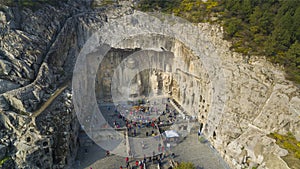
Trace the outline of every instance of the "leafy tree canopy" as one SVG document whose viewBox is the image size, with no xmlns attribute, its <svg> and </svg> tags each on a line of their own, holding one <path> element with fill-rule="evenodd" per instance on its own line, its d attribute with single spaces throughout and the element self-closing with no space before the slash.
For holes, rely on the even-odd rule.
<svg viewBox="0 0 300 169">
<path fill-rule="evenodd" d="M 206 0 L 208 1 L 197 0 L 141 0 L 138 8 L 144 11 L 148 11 L 159 10 L 167 13 L 171 13 L 184 18 L 192 22 L 216 22 L 224 26 L 225 34 L 224 39 L 232 41 L 232 49 L 245 55 L 260 55 L 267 56 L 268 60 L 274 63 L 282 65 L 285 67 L 287 78 L 299 84 L 300 84 L 300 73 L 299 54 L 300 48 L 299 44 L 300 40 L 300 1 L 296 0 L 222 0 Z"/>
</svg>

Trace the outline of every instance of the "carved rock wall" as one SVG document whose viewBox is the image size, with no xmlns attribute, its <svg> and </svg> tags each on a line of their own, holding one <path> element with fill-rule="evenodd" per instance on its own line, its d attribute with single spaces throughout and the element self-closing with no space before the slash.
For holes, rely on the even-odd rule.
<svg viewBox="0 0 300 169">
<path fill-rule="evenodd" d="M 168 37 L 161 35 L 157 35 L 153 34 L 151 35 L 147 35 L 129 38 L 117 44 L 117 47 L 123 49 L 133 49 L 137 48 L 145 51 L 141 54 L 145 57 L 152 57 L 153 53 L 152 50 L 154 50 L 162 53 L 160 56 L 156 54 L 160 59 L 156 58 L 162 65 L 157 67 L 162 68 L 161 72 L 166 72 L 166 65 L 170 66 L 170 71 L 172 78 L 173 76 L 171 87 L 170 85 L 171 94 L 170 96 L 183 108 L 185 112 L 191 116 L 197 117 L 201 123 L 207 123 L 208 112 L 210 111 L 211 91 L 211 83 L 208 75 L 206 71 L 203 67 L 203 64 L 199 58 L 185 45 L 181 42 L 173 38 Z M 170 58 L 170 60 L 166 60 L 162 59 L 163 57 Z M 148 86 L 151 86 L 151 82 L 146 82 Z M 154 62 L 149 64 L 153 65 L 157 63 Z M 140 61 L 142 65 L 147 64 Z M 160 80 L 163 81 L 161 73 Z M 160 90 L 162 90 L 163 86 L 160 86 Z M 166 55 L 170 55 L 171 54 L 173 55 L 166 57 Z M 168 53 L 163 53 L 167 51 Z"/>
<path fill-rule="evenodd" d="M 214 25 L 204 24 L 198 24 L 196 27 L 184 25 L 173 25 L 169 27 L 164 18 L 159 20 L 137 12 L 126 19 L 122 20 L 118 20 L 118 25 L 128 25 L 125 30 L 115 27 L 114 23 L 111 24 L 110 29 L 116 32 L 110 41 L 113 47 L 120 48 L 138 48 L 146 50 L 165 50 L 173 52 L 175 57 L 174 64 L 171 66 L 176 70 L 173 74 L 175 77 L 174 84 L 176 81 L 177 95 L 173 97 L 180 103 L 187 113 L 194 114 L 185 101 L 192 100 L 191 95 L 187 95 L 186 85 L 195 86 L 190 84 L 196 76 L 200 82 L 200 94 L 205 103 L 195 103 L 201 104 L 198 118 L 204 125 L 204 132 L 213 145 L 230 165 L 233 168 L 257 167 L 262 168 L 277 168 L 288 167 L 286 163 L 279 157 L 284 156 L 287 152 L 276 145 L 275 140 L 268 137 L 267 134 L 274 132 L 278 132 L 284 134 L 291 131 L 299 140 L 299 89 L 292 82 L 285 80 L 283 72 L 280 67 L 276 67 L 268 62 L 264 57 L 250 56 L 246 56 L 230 51 L 230 43 L 222 39 L 223 34 L 222 28 Z M 158 35 L 141 35 L 129 38 L 121 43 L 116 44 L 116 40 L 124 38 L 124 32 L 133 30 L 136 32 L 157 32 Z M 175 42 L 179 39 L 173 39 L 166 36 L 159 35 L 159 33 L 168 32 L 168 29 L 172 30 L 174 34 L 181 38 L 181 42 Z M 212 108 L 217 102 L 219 98 L 222 105 Z M 128 20 L 134 20 L 136 25 L 127 24 Z M 220 65 L 215 65 L 214 58 L 220 61 Z M 217 88 L 225 91 L 216 95 Z M 277 158 L 275 166 L 270 163 Z M 151 23 L 152 27 L 145 27 L 148 23 Z M 210 83 L 216 80 L 223 83 Z M 205 62 L 211 57 L 211 63 Z M 199 72 L 197 75 L 192 71 Z M 197 61 L 197 56 L 201 60 Z M 203 120 L 200 119 L 204 116 Z"/>
<path fill-rule="evenodd" d="M 245 57 L 229 50 L 230 43 L 222 40 L 222 27 L 206 24 L 200 24 L 195 27 L 179 27 L 173 26 L 172 30 L 183 36 L 185 41 L 159 35 L 140 36 L 126 39 L 122 43 L 111 47 L 122 49 L 143 49 L 161 51 L 165 50 L 174 53 L 171 68 L 173 77 L 172 96 L 185 110 L 190 115 L 197 116 L 200 122 L 204 124 L 203 132 L 232 168 L 239 168 L 257 166 L 261 168 L 288 168 L 280 156 L 286 155 L 286 151 L 278 147 L 273 139 L 266 136 L 271 132 L 277 132 L 284 134 L 290 131 L 300 140 L 300 125 L 299 112 L 300 98 L 299 89 L 289 81 L 285 80 L 283 71 L 269 63 L 262 57 Z M 1 86 L 0 104 L 0 137 L 1 151 L 5 150 L 12 168 L 14 164 L 20 168 L 38 168 L 40 164 L 45 164 L 45 168 L 63 168 L 70 164 L 76 149 L 77 130 L 78 126 L 72 106 L 70 91 L 66 91 L 49 104 L 45 110 L 37 114 L 36 113 L 53 95 L 57 91 L 69 81 L 77 54 L 92 32 L 101 29 L 106 22 L 114 20 L 124 14 L 130 14 L 131 19 L 138 19 L 138 24 L 151 23 L 161 29 L 160 25 L 164 26 L 161 20 L 148 20 L 149 16 L 140 16 L 136 17 L 137 13 L 132 14 L 132 10 L 115 8 L 107 12 L 108 17 L 101 12 L 91 12 L 86 9 L 80 10 L 80 2 L 75 9 L 67 5 L 62 10 L 47 5 L 42 13 L 42 9 L 34 13 L 28 10 L 18 11 L 7 8 L 0 13 L 2 26 L 1 34 L 0 63 Z M 211 50 L 215 50 L 221 63 L 219 68 L 212 66 L 215 70 L 222 69 L 225 80 L 222 85 L 226 99 L 222 100 L 224 105 L 222 113 L 218 114 L 212 106 L 216 101 L 215 93 L 216 87 L 211 81 L 220 77 L 217 75 L 209 76 L 207 68 L 202 59 L 210 56 Z M 114 32 L 118 39 L 123 36 L 124 32 Z M 196 33 L 200 31 L 203 41 L 195 38 L 200 34 Z M 126 24 L 126 20 L 121 20 L 118 25 Z M 147 30 L 143 26 L 134 29 Z M 199 49 L 199 53 L 193 49 Z M 9 86 L 5 89 L 1 87 Z M 9 22 L 10 18 L 14 18 Z"/>
<path fill-rule="evenodd" d="M 1 166 L 5 168 L 70 168 L 77 153 L 78 143 L 77 137 L 79 126 L 73 106 L 72 99 L 72 92 L 70 88 L 70 83 L 74 64 L 76 57 L 82 46 L 95 27 L 100 27 L 105 18 L 100 12 L 96 15 L 89 17 L 84 16 L 89 10 L 86 6 L 85 2 L 79 1 L 72 1 L 55 7 L 46 5 L 41 9 L 34 11 L 25 8 L 23 9 L 3 7 L 7 23 L 1 29 L 0 59 L 2 59 L 0 65 L 6 71 L 0 71 L 1 82 L 0 107 L 0 140 L 1 150 L 6 151 L 2 158 L 10 158 Z"/>
</svg>

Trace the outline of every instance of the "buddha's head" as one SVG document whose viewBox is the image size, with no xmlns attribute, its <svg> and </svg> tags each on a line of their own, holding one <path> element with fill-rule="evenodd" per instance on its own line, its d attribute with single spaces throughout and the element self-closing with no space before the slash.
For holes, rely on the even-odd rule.
<svg viewBox="0 0 300 169">
<path fill-rule="evenodd" d="M 126 67 L 131 68 L 129 69 L 134 69 L 136 66 L 136 60 L 133 58 L 128 58 L 126 62 Z"/>
</svg>

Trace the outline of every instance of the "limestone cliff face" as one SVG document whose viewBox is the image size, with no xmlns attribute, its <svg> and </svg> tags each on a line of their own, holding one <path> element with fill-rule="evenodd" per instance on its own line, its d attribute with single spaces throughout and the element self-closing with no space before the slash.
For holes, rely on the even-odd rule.
<svg viewBox="0 0 300 169">
<path fill-rule="evenodd" d="M 222 39 L 222 29 L 218 27 L 207 24 L 198 24 L 199 30 L 205 32 L 209 41 L 213 43 L 221 61 L 222 68 L 225 79 L 223 86 L 225 90 L 226 101 L 224 103 L 224 108 L 221 114 L 215 114 L 215 118 L 220 118 L 218 123 L 210 138 L 210 140 L 214 146 L 221 154 L 226 161 L 230 164 L 232 168 L 251 168 L 256 165 L 262 168 L 289 168 L 280 157 L 286 155 L 287 151 L 280 148 L 276 145 L 274 140 L 266 136 L 268 134 L 272 132 L 277 132 L 284 134 L 291 131 L 299 141 L 300 118 L 299 120 L 299 103 L 300 90 L 290 82 L 285 80 L 283 71 L 279 67 L 275 67 L 268 62 L 264 58 L 254 56 L 248 57 L 229 51 L 230 44 Z M 211 123 L 215 123 L 214 119 L 207 119 L 206 124 L 209 130 Z M 210 111 L 208 116 L 214 114 L 214 111 Z M 248 162 L 244 162 L 247 157 Z"/>
<path fill-rule="evenodd" d="M 127 49 L 148 49 L 162 51 L 161 47 L 173 53 L 175 58 L 173 66 L 178 68 L 174 75 L 174 89 L 172 97 L 181 104 L 187 113 L 198 118 L 199 122 L 204 124 L 203 131 L 225 160 L 234 168 L 257 166 L 261 168 L 288 168 L 280 156 L 288 153 L 276 145 L 274 140 L 266 136 L 271 132 L 286 133 L 290 131 L 300 140 L 300 120 L 299 115 L 300 96 L 299 89 L 290 82 L 284 79 L 283 71 L 269 63 L 263 57 L 244 57 L 239 54 L 229 51 L 230 43 L 222 40 L 222 28 L 214 25 L 201 24 L 191 27 L 174 23 L 166 22 L 162 19 L 156 19 L 132 10 L 128 7 L 118 7 L 107 9 L 92 10 L 77 1 L 57 7 L 47 6 L 34 12 L 28 9 L 20 9 L 1 6 L 0 11 L 0 108 L 0 152 L 5 152 L 5 156 L 0 158 L 11 157 L 4 165 L 10 168 L 17 166 L 21 168 L 66 168 L 76 156 L 78 124 L 72 102 L 72 92 L 70 85 L 74 63 L 81 48 L 94 31 L 107 29 L 106 35 L 109 39 L 108 43 L 112 48 Z M 128 38 L 118 44 L 113 43 L 124 37 L 128 30 L 135 31 L 142 31 L 145 35 Z M 183 91 L 194 93 L 185 89 L 184 83 L 195 89 L 194 94 L 179 94 Z M 165 36 L 169 31 L 175 33 L 175 37 Z M 117 19 L 124 15 L 129 19 Z M 218 59 L 218 66 L 212 59 Z M 244 163 L 246 157 L 251 163 Z M 193 110 L 192 103 L 198 108 Z M 223 84 L 216 83 L 221 79 Z M 144 26 L 150 24 L 154 26 Z"/>
<path fill-rule="evenodd" d="M 273 132 L 277 132 L 284 134 L 291 131 L 300 141 L 300 135 L 299 131 L 300 127 L 299 108 L 300 102 L 300 90 L 292 82 L 285 80 L 283 71 L 279 67 L 275 67 L 265 60 L 265 58 L 253 56 L 249 57 L 245 57 L 233 52 L 229 52 L 229 43 L 222 40 L 218 34 L 220 30 L 219 28 L 205 24 L 200 24 L 200 28 L 208 33 L 209 38 L 216 46 L 222 60 L 224 73 L 226 80 L 226 93 L 227 99 L 221 120 L 216 131 L 216 135 L 215 139 L 211 139 L 214 145 L 224 157 L 234 168 L 251 167 L 258 164 L 259 168 L 288 168 L 280 157 L 286 155 L 287 151 L 280 148 L 276 145 L 274 140 L 265 135 Z M 242 161 L 246 158 L 250 160 L 250 166 L 248 166 Z"/>
<path fill-rule="evenodd" d="M 102 27 L 103 38 L 107 44 L 114 48 L 125 49 L 134 49 L 164 51 L 171 51 L 174 55 L 174 59 L 171 63 L 172 67 L 176 70 L 173 74 L 176 84 L 172 97 L 183 107 L 187 114 L 198 117 L 199 122 L 204 124 L 203 132 L 232 168 L 250 168 L 254 167 L 265 168 L 290 168 L 280 157 L 286 155 L 287 151 L 275 144 L 275 140 L 266 135 L 272 132 L 277 132 L 284 134 L 291 131 L 299 140 L 299 89 L 292 82 L 285 80 L 283 72 L 280 67 L 275 67 L 262 57 L 251 56 L 247 57 L 234 52 L 230 51 L 230 43 L 222 39 L 223 35 L 222 28 L 215 25 L 204 24 L 192 25 L 186 24 L 170 16 L 158 18 L 152 16 L 156 14 L 147 15 L 136 11 L 132 14 L 120 19 L 111 20 Z M 197 96 L 199 101 L 193 102 L 193 106 L 201 107 L 193 110 L 187 101 L 194 100 Z M 198 91 L 194 94 L 188 94 L 187 86 L 193 89 L 191 93 Z M 142 54 L 151 57 L 148 51 Z"/>
<path fill-rule="evenodd" d="M 25 9 L 1 6 L 0 21 L 1 38 L 0 51 L 0 131 L 0 141 L 1 149 L 4 153 L 2 158 L 9 158 L 2 166 L 4 168 L 65 168 L 71 165 L 76 155 L 78 146 L 77 135 L 79 126 L 72 103 L 72 93 L 70 86 L 74 59 L 81 47 L 93 27 L 93 22 L 98 22 L 98 26 L 106 18 L 101 15 L 90 17 L 84 17 L 90 11 L 82 1 L 74 1 L 55 7 L 47 5 L 38 10 L 34 11 L 24 8 Z"/>
</svg>

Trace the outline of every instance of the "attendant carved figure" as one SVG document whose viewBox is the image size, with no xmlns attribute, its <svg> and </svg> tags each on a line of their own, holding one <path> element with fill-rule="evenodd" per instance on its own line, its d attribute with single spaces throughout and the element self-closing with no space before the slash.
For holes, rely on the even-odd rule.
<svg viewBox="0 0 300 169">
<path fill-rule="evenodd" d="M 166 68 L 166 72 L 163 73 L 163 92 L 166 94 L 171 94 L 171 88 L 170 90 L 172 82 L 173 78 L 172 80 L 172 75 L 171 70 L 169 65 L 167 63 Z"/>
</svg>

